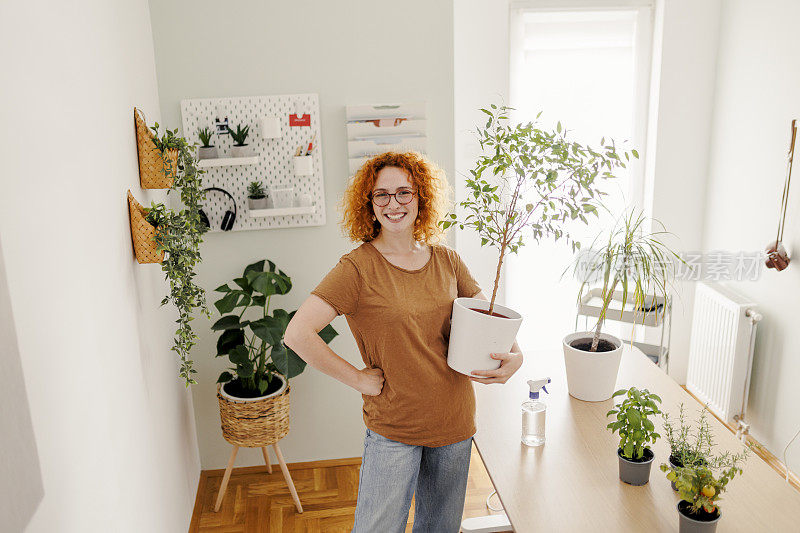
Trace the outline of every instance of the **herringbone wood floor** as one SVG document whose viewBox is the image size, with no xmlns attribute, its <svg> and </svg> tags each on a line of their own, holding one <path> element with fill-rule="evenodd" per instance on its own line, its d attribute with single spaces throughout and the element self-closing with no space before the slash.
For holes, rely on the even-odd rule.
<svg viewBox="0 0 800 533">
<path fill-rule="evenodd" d="M 356 503 L 361 458 L 288 464 L 304 510 L 301 515 L 297 512 L 279 467 L 273 463 L 273 474 L 268 474 L 265 467 L 234 468 L 220 512 L 214 513 L 213 508 L 224 470 L 202 471 L 190 533 L 211 532 L 220 533 L 337 532 L 350 532 L 353 525 L 353 515 Z M 487 514 L 485 499 L 494 489 L 478 453 L 473 444 L 464 514 L 465 518 Z M 413 501 L 406 530 L 410 533 L 413 522 Z M 499 506 L 496 495 L 492 500 L 493 506 Z"/>
</svg>

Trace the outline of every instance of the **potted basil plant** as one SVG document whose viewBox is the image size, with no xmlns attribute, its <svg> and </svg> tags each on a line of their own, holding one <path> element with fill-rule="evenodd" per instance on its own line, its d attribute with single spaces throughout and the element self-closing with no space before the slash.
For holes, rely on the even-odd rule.
<svg viewBox="0 0 800 533">
<path fill-rule="evenodd" d="M 198 135 L 202 145 L 198 149 L 198 160 L 209 159 L 214 159 L 218 158 L 218 152 L 216 147 L 210 144 L 213 133 L 209 128 L 203 128 L 198 130 Z"/>
<path fill-rule="evenodd" d="M 617 451 L 620 481 L 637 486 L 648 484 L 652 464 L 655 456 L 649 446 L 661 436 L 655 431 L 655 427 L 650 417 L 661 413 L 658 406 L 661 401 L 660 397 L 651 393 L 646 389 L 642 390 L 632 387 L 615 391 L 612 397 L 625 395 L 622 403 L 607 413 L 607 417 L 615 417 L 606 427 L 620 436 L 619 446 Z"/>
<path fill-rule="evenodd" d="M 248 157 L 252 155 L 252 148 L 245 142 L 248 136 L 250 126 L 237 125 L 236 130 L 228 129 L 228 131 L 232 139 L 234 144 L 231 148 L 230 153 L 231 157 Z"/>
<path fill-rule="evenodd" d="M 575 250 L 581 245 L 572 239 L 568 231 L 569 224 L 576 219 L 588 224 L 588 216 L 596 214 L 603 192 L 598 189 L 598 180 L 614 177 L 611 171 L 625 165 L 612 142 L 598 151 L 568 139 L 566 130 L 558 123 L 556 129 L 544 129 L 536 122 L 513 125 L 509 123 L 509 107 L 492 104 L 489 109 L 480 109 L 488 117 L 485 126 L 477 129 L 478 141 L 483 152 L 466 181 L 467 198 L 458 204 L 466 214 L 461 216 L 452 213 L 440 223 L 443 229 L 456 225 L 475 229 L 481 240 L 481 246 L 493 246 L 498 252 L 497 267 L 490 302 L 474 298 L 458 298 L 454 301 L 448 355 L 448 366 L 468 376 L 473 369 L 496 369 L 501 362 L 490 357 L 490 353 L 510 350 L 523 319 L 518 312 L 496 303 L 502 266 L 507 253 L 517 253 L 529 236 L 537 242 L 544 238 L 563 239 Z M 625 161 L 631 157 L 624 153 Z"/>
</svg>

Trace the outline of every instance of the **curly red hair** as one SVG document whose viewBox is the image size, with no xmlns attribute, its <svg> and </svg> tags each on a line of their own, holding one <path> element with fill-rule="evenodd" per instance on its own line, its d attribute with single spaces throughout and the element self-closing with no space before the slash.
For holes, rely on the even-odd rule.
<svg viewBox="0 0 800 533">
<path fill-rule="evenodd" d="M 371 199 L 371 194 L 379 172 L 386 167 L 396 167 L 406 171 L 417 193 L 418 203 L 418 215 L 414 226 L 413 237 L 419 242 L 428 244 L 440 241 L 443 231 L 437 223 L 446 215 L 449 190 L 444 171 L 421 154 L 414 152 L 386 152 L 367 160 L 354 176 L 345 191 L 341 206 L 343 214 L 342 227 L 346 235 L 354 242 L 368 242 L 374 240 L 380 232 L 381 225 L 374 217 Z"/>
</svg>

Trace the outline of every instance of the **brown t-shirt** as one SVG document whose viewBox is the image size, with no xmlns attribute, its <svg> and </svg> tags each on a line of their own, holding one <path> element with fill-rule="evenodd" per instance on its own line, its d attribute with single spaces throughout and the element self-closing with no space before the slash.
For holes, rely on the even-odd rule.
<svg viewBox="0 0 800 533">
<path fill-rule="evenodd" d="M 444 245 L 432 245 L 430 261 L 419 270 L 409 270 L 393 265 L 371 243 L 365 243 L 344 256 L 312 292 L 345 316 L 367 368 L 381 368 L 385 379 L 381 393 L 376 396 L 362 395 L 364 402 L 363 415 L 366 426 L 381 435 L 406 444 L 437 447 L 461 441 L 475 434 L 475 399 L 472 383 L 468 377 L 451 369 L 446 362 L 453 300 L 457 297 L 472 297 L 481 290 L 456 252 Z"/>
</svg>

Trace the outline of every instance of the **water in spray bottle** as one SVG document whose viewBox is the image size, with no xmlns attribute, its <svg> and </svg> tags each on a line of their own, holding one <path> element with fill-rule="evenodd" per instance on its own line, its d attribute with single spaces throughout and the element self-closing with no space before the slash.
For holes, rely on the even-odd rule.
<svg viewBox="0 0 800 533">
<path fill-rule="evenodd" d="M 550 378 L 543 378 L 536 380 L 528 380 L 528 384 L 530 389 L 529 396 L 529 400 L 522 404 L 522 431 L 521 442 L 528 446 L 542 446 L 545 442 L 546 405 L 544 401 L 539 399 L 540 390 L 544 390 L 545 393 L 549 393 L 546 389 L 545 385 L 551 382 Z"/>
</svg>

